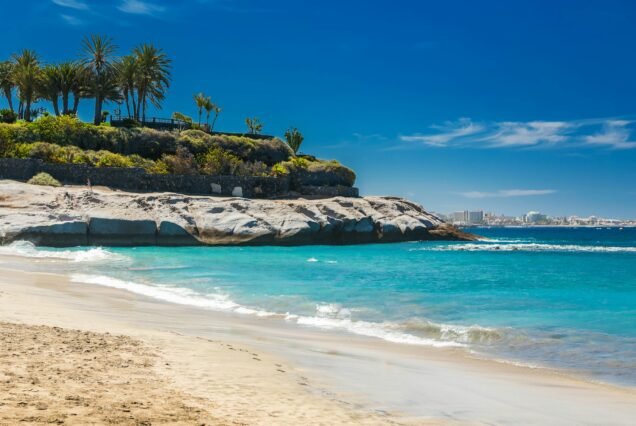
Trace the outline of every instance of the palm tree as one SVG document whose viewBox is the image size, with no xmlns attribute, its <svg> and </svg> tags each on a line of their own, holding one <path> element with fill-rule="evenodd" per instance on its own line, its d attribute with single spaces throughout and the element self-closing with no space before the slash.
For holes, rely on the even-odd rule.
<svg viewBox="0 0 636 426">
<path fill-rule="evenodd" d="M 13 55 L 14 66 L 13 79 L 19 91 L 20 107 L 20 112 L 23 119 L 27 121 L 31 121 L 31 106 L 33 102 L 37 101 L 37 97 L 41 82 L 41 72 L 40 63 L 36 53 L 31 50 L 25 49 L 19 54 Z"/>
<path fill-rule="evenodd" d="M 87 84 L 88 80 L 87 73 L 84 67 L 78 64 L 74 64 L 74 69 L 72 77 L 73 78 L 69 78 L 70 90 L 73 95 L 73 106 L 70 113 L 77 115 L 79 104 L 81 98 L 86 98 L 88 91 Z"/>
<path fill-rule="evenodd" d="M 152 104 L 157 108 L 161 108 L 161 102 L 165 97 L 166 91 L 170 84 L 170 69 L 172 61 L 163 50 L 156 47 L 150 44 L 144 44 L 135 48 L 133 53 L 137 63 L 137 74 L 136 79 L 138 102 L 137 120 L 141 112 L 142 119 L 145 120 L 146 110 L 148 102 Z"/>
<path fill-rule="evenodd" d="M 12 93 L 15 86 L 13 79 L 14 64 L 9 61 L 0 62 L 0 89 L 6 98 L 8 102 L 9 108 L 12 112 L 14 111 L 13 104 Z"/>
<path fill-rule="evenodd" d="M 104 101 L 108 101 L 103 95 L 112 94 L 110 90 L 117 85 L 116 75 L 113 71 L 116 65 L 115 55 L 116 47 L 111 38 L 95 35 L 89 37 L 85 37 L 82 44 L 83 48 L 82 57 L 80 62 L 87 72 L 89 94 L 95 98 L 94 125 L 99 125 L 102 120 L 102 109 Z"/>
<path fill-rule="evenodd" d="M 208 102 L 210 102 L 210 98 L 207 96 L 202 92 L 199 93 L 195 95 L 194 96 L 194 100 L 198 109 L 198 121 L 199 127 L 201 124 L 201 120 L 202 112 Z"/>
<path fill-rule="evenodd" d="M 138 63 L 135 57 L 131 55 L 123 57 L 119 64 L 119 71 L 118 71 L 122 93 L 126 105 L 128 117 L 137 117 L 137 104 L 135 98 L 136 82 L 138 71 Z M 132 115 L 131 112 L 131 101 L 132 103 Z"/>
<path fill-rule="evenodd" d="M 210 116 L 212 112 L 216 106 L 211 100 L 208 96 L 204 105 L 204 109 L 206 110 L 206 124 L 209 130 L 209 122 Z"/>
<path fill-rule="evenodd" d="M 215 114 L 214 117 L 212 124 L 210 127 L 209 131 L 212 132 L 214 128 L 216 122 L 220 113 L 221 113 L 222 109 L 216 105 L 215 104 L 213 110 Z"/>
<path fill-rule="evenodd" d="M 70 95 L 73 94 L 74 99 L 74 103 L 79 103 L 81 87 L 83 86 L 83 70 L 78 64 L 71 62 L 65 62 L 56 66 L 56 70 L 59 84 L 59 89 L 62 100 L 62 107 L 61 114 L 68 114 L 76 110 L 76 105 L 72 111 L 69 107 L 69 103 Z"/>
<path fill-rule="evenodd" d="M 119 77 L 115 69 L 111 67 L 108 71 L 100 73 L 99 75 L 90 77 L 87 83 L 87 93 L 90 93 L 96 100 L 96 114 L 100 114 L 94 117 L 94 124 L 99 125 L 104 120 L 104 116 L 102 112 L 103 103 L 111 101 L 118 102 L 122 100 L 119 84 Z"/>
<path fill-rule="evenodd" d="M 59 101 L 59 97 L 61 93 L 61 85 L 62 87 L 61 76 L 58 66 L 54 65 L 47 65 L 42 70 L 42 78 L 39 91 L 40 95 L 51 102 L 56 116 L 60 116 Z"/>
<path fill-rule="evenodd" d="M 255 118 L 249 118 L 249 117 L 245 119 L 245 122 L 248 128 L 249 133 L 254 134 L 260 134 L 263 128 L 263 125 L 259 118 L 253 117 Z"/>
</svg>

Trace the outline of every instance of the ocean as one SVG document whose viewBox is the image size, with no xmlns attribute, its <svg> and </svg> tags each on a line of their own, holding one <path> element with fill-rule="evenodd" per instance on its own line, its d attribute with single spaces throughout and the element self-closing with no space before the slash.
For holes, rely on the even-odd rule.
<svg viewBox="0 0 636 426">
<path fill-rule="evenodd" d="M 460 347 L 482 356 L 523 365 L 563 369 L 599 381 L 631 386 L 636 385 L 636 228 L 471 228 L 484 239 L 476 242 L 423 242 L 350 246 L 265 247 L 169 247 L 47 249 L 20 242 L 0 248 L 0 254 L 18 254 L 33 258 L 33 270 L 69 273 L 75 282 L 119 288 L 164 301 L 208 309 L 260 317 L 265 321 L 281 321 L 331 332 L 359 334 L 399 344 Z"/>
</svg>

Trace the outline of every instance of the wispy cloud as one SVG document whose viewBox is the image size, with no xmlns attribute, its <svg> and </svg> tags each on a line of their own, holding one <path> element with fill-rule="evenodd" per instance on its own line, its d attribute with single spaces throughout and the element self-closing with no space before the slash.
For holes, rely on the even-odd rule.
<svg viewBox="0 0 636 426">
<path fill-rule="evenodd" d="M 418 142 L 426 145 L 440 147 L 446 146 L 448 144 L 452 141 L 474 135 L 484 131 L 484 127 L 473 123 L 469 118 L 461 118 L 455 122 L 446 122 L 442 125 L 432 125 L 431 129 L 439 131 L 435 134 L 429 135 L 423 135 L 419 134 L 407 136 L 400 136 L 400 140 L 407 142 Z"/>
<path fill-rule="evenodd" d="M 629 149 L 636 148 L 636 141 L 630 141 L 631 133 L 628 127 L 632 122 L 625 120 L 612 120 L 605 123 L 601 132 L 584 137 L 587 144 L 592 145 L 606 146 L 616 149 Z"/>
<path fill-rule="evenodd" d="M 486 192 L 474 191 L 459 193 L 463 196 L 467 198 L 477 199 L 486 198 L 503 198 L 518 197 L 535 196 L 548 195 L 556 193 L 558 191 L 551 189 L 510 189 L 508 190 L 501 190 L 494 192 Z"/>
<path fill-rule="evenodd" d="M 467 118 L 462 118 L 457 121 L 430 126 L 431 132 L 425 134 L 401 135 L 400 140 L 409 144 L 418 143 L 426 146 L 443 147 L 465 146 L 479 148 L 541 147 L 586 146 L 593 146 L 614 149 L 627 149 L 636 148 L 636 140 L 631 139 L 634 130 L 634 121 L 609 118 L 605 119 L 562 121 L 494 122 L 488 122 L 476 123 Z"/>
<path fill-rule="evenodd" d="M 78 0 L 51 0 L 53 3 L 59 6 L 79 10 L 88 10 L 89 8 L 88 4 L 82 1 Z"/>
<path fill-rule="evenodd" d="M 568 132 L 572 130 L 573 125 L 567 122 L 547 121 L 533 121 L 531 122 L 507 122 L 497 123 L 494 130 L 491 134 L 484 136 L 481 140 L 488 143 L 492 146 L 506 147 L 509 146 L 530 146 L 544 143 L 547 144 L 555 144 L 566 141 Z"/>
<path fill-rule="evenodd" d="M 131 14 L 144 15 L 153 15 L 164 12 L 166 9 L 165 7 L 160 5 L 145 1 L 137 0 L 123 0 L 118 7 L 120 11 Z"/>
<path fill-rule="evenodd" d="M 85 21 L 82 20 L 74 16 L 65 14 L 61 14 L 60 16 L 68 25 L 77 26 L 81 26 L 85 24 Z"/>
</svg>

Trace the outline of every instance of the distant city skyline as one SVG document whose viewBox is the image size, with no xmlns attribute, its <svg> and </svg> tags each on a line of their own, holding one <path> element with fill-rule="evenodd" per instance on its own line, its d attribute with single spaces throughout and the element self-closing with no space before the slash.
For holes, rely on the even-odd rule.
<svg viewBox="0 0 636 426">
<path fill-rule="evenodd" d="M 151 113 L 166 118 L 175 110 L 196 116 L 192 95 L 203 90 L 223 108 L 217 128 L 229 131 L 243 131 L 245 116 L 262 118 L 265 133 L 282 136 L 289 126 L 298 127 L 306 137 L 302 149 L 324 158 L 336 158 L 356 171 L 361 194 L 396 195 L 416 200 L 430 210 L 450 212 L 463 209 L 504 211 L 516 216 L 534 209 L 556 217 L 571 214 L 624 218 L 636 218 L 636 77 L 636 55 L 631 54 L 636 36 L 636 3 L 629 1 L 531 1 L 431 2 L 408 0 L 398 3 L 380 0 L 339 2 L 329 0 L 311 5 L 293 0 L 262 2 L 254 0 L 186 0 L 177 3 L 164 0 L 116 0 L 111 2 L 80 0 L 44 0 L 36 2 L 3 2 L 3 13 L 21 18 L 2 23 L 7 39 L 0 46 L 0 61 L 25 48 L 35 49 L 45 62 L 77 59 L 82 37 L 93 32 L 113 36 L 121 54 L 146 41 L 162 47 L 174 59 L 172 83 L 162 111 Z M 80 107 L 80 117 L 90 119 L 90 101 Z"/>
</svg>

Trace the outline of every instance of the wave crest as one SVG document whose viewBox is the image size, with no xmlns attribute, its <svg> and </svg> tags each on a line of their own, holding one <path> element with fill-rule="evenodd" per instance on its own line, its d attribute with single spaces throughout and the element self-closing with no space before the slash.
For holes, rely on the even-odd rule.
<svg viewBox="0 0 636 426">
<path fill-rule="evenodd" d="M 100 247 L 77 250 L 57 250 L 43 249 L 39 248 L 32 243 L 27 241 L 15 241 L 8 245 L 4 246 L 0 246 L 0 255 L 11 256 L 57 260 L 65 260 L 75 262 L 98 262 L 108 260 L 121 260 L 126 258 L 124 256 L 108 251 Z"/>
<path fill-rule="evenodd" d="M 423 247 L 414 249 L 410 249 L 410 251 L 475 251 L 508 252 L 515 251 L 538 252 L 576 252 L 599 253 L 636 253 L 636 247 L 604 246 L 577 245 L 569 244 L 553 244 L 531 243 L 512 243 L 508 244 L 488 243 L 467 243 L 465 244 L 455 244 L 440 246 Z"/>
</svg>

